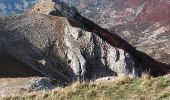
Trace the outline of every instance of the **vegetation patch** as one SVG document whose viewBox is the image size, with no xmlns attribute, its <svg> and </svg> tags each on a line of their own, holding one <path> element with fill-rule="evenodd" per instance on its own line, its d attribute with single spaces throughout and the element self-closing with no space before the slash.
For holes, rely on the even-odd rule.
<svg viewBox="0 0 170 100">
<path fill-rule="evenodd" d="M 170 75 L 166 75 L 168 76 L 157 77 L 159 78 L 153 78 L 145 76 L 141 78 L 133 79 L 135 78 L 124 77 L 120 77 L 114 80 L 115 81 L 99 82 L 95 82 L 85 83 L 87 82 L 81 83 L 74 83 L 73 85 L 62 88 L 57 88 L 51 91 L 38 92 L 33 94 L 31 92 L 30 96 L 27 92 L 24 96 L 8 97 L 2 99 L 7 100 L 16 100 L 21 99 L 26 100 L 24 99 L 33 100 L 33 99 L 40 100 L 87 100 L 154 100 L 169 100 L 170 98 Z"/>
</svg>

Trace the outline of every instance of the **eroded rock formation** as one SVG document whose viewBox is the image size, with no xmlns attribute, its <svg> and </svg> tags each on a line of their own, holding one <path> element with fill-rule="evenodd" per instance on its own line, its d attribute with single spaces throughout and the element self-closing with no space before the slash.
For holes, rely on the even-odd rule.
<svg viewBox="0 0 170 100">
<path fill-rule="evenodd" d="M 135 69 L 133 57 L 128 53 L 120 49 L 113 47 L 101 39 L 101 38 L 94 34 L 85 30 L 71 26 L 69 22 L 66 18 L 33 13 L 30 14 L 25 14 L 8 17 L 1 17 L 0 24 L 2 26 L 0 29 L 1 36 L 0 39 L 1 47 L 0 51 L 7 53 L 13 57 L 24 63 L 47 76 L 53 78 L 64 81 L 70 81 L 80 79 L 94 79 L 100 77 L 111 76 L 124 73 L 125 74 L 129 74 L 133 75 L 138 73 Z"/>
</svg>

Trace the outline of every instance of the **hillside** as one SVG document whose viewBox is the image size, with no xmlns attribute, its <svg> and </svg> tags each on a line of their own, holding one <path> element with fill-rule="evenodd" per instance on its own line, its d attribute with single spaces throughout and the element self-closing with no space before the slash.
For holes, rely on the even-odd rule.
<svg viewBox="0 0 170 100">
<path fill-rule="evenodd" d="M 54 89 L 51 91 L 42 92 L 34 93 L 25 93 L 23 94 L 6 97 L 4 97 L 4 100 L 15 99 L 21 99 L 34 100 L 32 99 L 40 100 L 44 99 L 49 100 L 55 100 L 53 99 L 62 100 L 67 100 L 65 99 L 74 100 L 114 100 L 112 99 L 121 100 L 154 100 L 169 100 L 170 98 L 170 77 L 168 74 L 167 76 L 155 78 L 150 78 L 147 76 L 145 76 L 141 78 L 136 79 L 125 77 L 123 77 L 123 76 L 116 79 L 113 81 L 101 82 L 81 83 L 83 84 L 76 83 L 70 86 L 63 88 L 58 88 Z"/>
</svg>

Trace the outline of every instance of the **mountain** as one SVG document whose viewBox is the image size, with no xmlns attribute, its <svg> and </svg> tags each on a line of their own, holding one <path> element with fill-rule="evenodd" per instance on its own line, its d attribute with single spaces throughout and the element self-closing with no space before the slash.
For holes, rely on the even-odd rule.
<svg viewBox="0 0 170 100">
<path fill-rule="evenodd" d="M 0 15 L 9 15 L 14 14 L 21 13 L 27 10 L 27 9 L 31 7 L 36 3 L 37 3 L 37 0 L 0 0 Z"/>
<path fill-rule="evenodd" d="M 165 75 L 170 72 L 170 65 L 165 63 L 160 62 L 147 55 L 147 51 L 142 52 L 142 50 L 135 46 L 140 44 L 137 42 L 131 42 L 131 40 L 138 38 L 142 40 L 141 34 L 146 35 L 145 33 L 139 33 L 136 31 L 132 34 L 129 33 L 137 29 L 143 29 L 136 26 L 140 26 L 138 17 L 141 13 L 137 14 L 136 16 L 131 15 L 121 23 L 117 20 L 113 26 L 107 27 L 107 22 L 101 25 L 102 24 L 96 20 L 102 17 L 96 14 L 99 18 L 94 17 L 94 18 L 88 16 L 79 9 L 76 8 L 81 7 L 88 2 L 79 2 L 72 1 L 68 4 L 60 0 L 39 0 L 39 2 L 24 13 L 8 16 L 0 16 L 0 60 L 0 75 L 4 75 L 5 81 L 0 83 L 5 84 L 7 77 L 14 77 L 9 83 L 0 87 L 1 92 L 0 95 L 8 94 L 8 90 L 16 90 L 20 93 L 23 91 L 33 91 L 46 90 L 54 88 L 53 82 L 58 85 L 62 84 L 62 86 L 69 85 L 77 81 L 87 81 L 104 80 L 104 82 L 108 80 L 114 80 L 118 76 L 124 75 L 132 77 L 139 77 L 146 72 L 151 76 L 155 77 Z M 121 8 L 114 6 L 117 11 L 120 11 L 127 7 L 132 3 L 134 3 L 133 9 L 137 9 L 136 6 L 139 6 L 139 0 L 133 2 L 128 0 L 127 3 L 123 0 L 115 1 L 113 2 L 117 5 L 126 3 Z M 101 3 L 106 5 L 111 8 L 113 8 L 108 5 L 112 2 L 108 0 L 104 1 L 96 2 L 95 5 L 87 4 L 85 7 L 95 6 Z M 158 82 L 158 85 L 151 80 L 154 86 L 158 87 L 162 87 L 162 83 L 165 86 L 165 82 Z M 131 79 L 116 83 L 117 85 L 121 83 L 123 84 L 133 82 Z M 128 37 L 127 39 L 130 43 L 126 41 L 124 35 L 122 35 L 121 31 L 126 31 L 124 34 Z M 148 26 L 147 28 L 155 25 L 153 23 L 145 22 Z M 22 75 L 25 79 L 16 79 Z M 35 76 L 48 77 L 47 79 L 37 77 Z M 135 38 L 132 35 L 140 35 Z M 159 45 L 155 45 L 156 48 L 160 48 Z M 136 18 L 128 19 L 132 16 Z M 141 84 L 146 84 L 146 80 Z M 19 84 L 13 86 L 9 84 Z M 159 79 L 157 80 L 159 81 L 165 78 L 163 78 Z M 18 72 L 17 76 L 14 75 Z M 103 4 L 101 7 L 105 7 Z M 103 9 L 104 12 L 107 9 Z M 14 93 L 16 91 L 10 91 Z M 146 38 L 148 40 L 152 39 Z M 166 82 L 168 85 L 168 80 Z M 72 6 L 73 4 L 77 5 Z M 134 84 L 136 84 L 135 80 Z"/>
</svg>

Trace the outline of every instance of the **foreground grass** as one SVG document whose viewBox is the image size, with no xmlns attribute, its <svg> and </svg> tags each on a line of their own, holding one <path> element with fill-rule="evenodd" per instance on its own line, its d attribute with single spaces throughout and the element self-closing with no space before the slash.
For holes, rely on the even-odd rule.
<svg viewBox="0 0 170 100">
<path fill-rule="evenodd" d="M 26 99 L 31 100 L 77 100 L 170 100 L 170 75 L 167 75 L 167 76 L 155 78 L 150 78 L 147 76 L 141 77 L 143 78 L 135 79 L 127 77 L 119 78 L 114 81 L 102 82 L 81 83 L 76 83 L 71 86 L 63 88 L 59 88 L 55 89 L 52 91 L 47 92 L 29 93 L 24 96 L 8 97 L 7 97 L 3 99 L 24 100 Z"/>
</svg>

